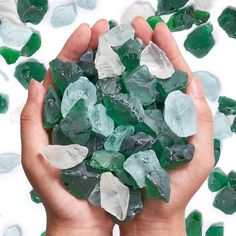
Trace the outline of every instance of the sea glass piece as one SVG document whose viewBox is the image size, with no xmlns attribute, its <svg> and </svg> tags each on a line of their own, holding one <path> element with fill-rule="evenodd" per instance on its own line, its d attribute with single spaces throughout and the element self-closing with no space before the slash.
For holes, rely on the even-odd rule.
<svg viewBox="0 0 236 236">
<path fill-rule="evenodd" d="M 11 226 L 7 228 L 3 234 L 3 236 L 22 236 L 21 228 L 17 225 L 13 225 L 15 226 Z"/>
<path fill-rule="evenodd" d="M 104 144 L 105 151 L 106 150 L 114 151 L 118 152 L 120 149 L 121 145 L 125 138 L 126 138 L 130 136 L 134 133 L 134 127 L 132 126 L 118 126 L 107 139 Z"/>
<path fill-rule="evenodd" d="M 43 120 L 44 128 L 52 128 L 62 119 L 61 108 L 61 101 L 53 87 L 50 85 L 48 88 L 44 102 L 43 115 Z"/>
<path fill-rule="evenodd" d="M 141 100 L 142 105 L 147 106 L 151 104 L 155 101 L 156 97 L 156 81 L 155 77 L 151 75 L 147 66 L 143 65 L 144 66 L 140 66 L 135 69 L 130 73 L 129 72 L 127 76 L 125 72 L 122 76 L 122 80 L 125 87 L 131 96 L 137 97 Z"/>
<path fill-rule="evenodd" d="M 40 236 L 46 236 L 46 232 L 47 231 L 43 232 Z"/>
<path fill-rule="evenodd" d="M 80 199 L 88 199 L 88 198 L 95 187 L 100 181 L 101 174 L 96 170 L 91 167 L 84 161 L 78 165 L 70 169 L 64 170 L 62 172 L 62 180 L 66 189 L 72 194 L 76 197 Z"/>
<path fill-rule="evenodd" d="M 70 139 L 62 132 L 61 127 L 58 123 L 57 125 L 55 125 L 53 129 L 51 134 L 52 138 L 52 144 L 55 145 L 68 145 L 73 144 L 73 141 Z"/>
<path fill-rule="evenodd" d="M 216 166 L 220 158 L 221 152 L 221 141 L 217 139 L 214 139 L 214 151 L 215 165 Z"/>
<path fill-rule="evenodd" d="M 24 56 L 29 57 L 33 55 L 40 49 L 41 45 L 41 38 L 40 34 L 36 33 L 32 33 L 32 34 L 29 40 L 28 41 L 21 50 L 21 56 Z"/>
<path fill-rule="evenodd" d="M 220 82 L 219 82 L 218 78 L 214 75 L 207 71 L 197 71 L 193 73 L 196 78 L 197 76 L 197 79 L 201 80 L 204 92 L 204 94 L 209 100 L 213 102 L 216 101 L 220 94 L 221 88 Z"/>
<path fill-rule="evenodd" d="M 210 13 L 206 11 L 196 10 L 195 13 L 195 24 L 198 26 L 205 23 L 209 20 L 210 16 Z"/>
<path fill-rule="evenodd" d="M 13 23 L 7 19 L 1 19 L 0 30 L 0 38 L 1 38 L 4 45 L 7 45 L 11 47 L 23 47 L 27 42 L 30 38 L 32 34 L 32 32 L 31 28 L 26 27 L 17 25 Z"/>
<path fill-rule="evenodd" d="M 207 229 L 206 233 L 206 236 L 224 236 L 224 224 L 222 223 L 215 223 L 217 224 L 213 224 Z"/>
<path fill-rule="evenodd" d="M 236 100 L 234 100 L 230 98 L 224 96 L 220 96 L 218 102 L 219 102 L 219 106 L 218 108 L 219 112 L 224 113 L 226 116 L 231 115 L 236 115 Z"/>
<path fill-rule="evenodd" d="M 92 204 L 96 206 L 99 206 L 100 208 L 101 204 L 101 200 L 100 187 L 100 183 L 97 183 L 96 185 L 90 194 L 88 198 L 88 201 Z"/>
<path fill-rule="evenodd" d="M 225 173 L 219 168 L 214 168 L 216 169 L 213 169 L 208 178 L 208 187 L 210 191 L 215 192 L 216 192 L 228 185 L 228 179 Z"/>
<path fill-rule="evenodd" d="M 2 153 L 4 154 L 0 154 L 0 174 L 6 174 L 14 170 L 16 166 L 20 165 L 21 161 L 20 156 L 18 154 L 12 153 Z"/>
<path fill-rule="evenodd" d="M 199 211 L 195 210 L 196 211 L 191 212 L 188 216 L 185 221 L 186 228 L 186 232 L 188 236 L 202 236 L 202 215 Z"/>
<path fill-rule="evenodd" d="M 9 98 L 7 94 L 1 93 L 0 94 L 0 114 L 4 114 L 8 111 L 9 107 Z"/>
<path fill-rule="evenodd" d="M 160 159 L 160 163 L 163 168 L 168 169 L 172 169 L 180 166 L 189 162 L 193 159 L 194 152 L 195 150 L 193 145 L 189 144 L 185 145 L 174 145 L 170 147 L 166 147 L 163 151 Z"/>
<path fill-rule="evenodd" d="M 20 56 L 20 52 L 14 49 L 12 49 L 8 47 L 2 46 L 4 47 L 0 47 L 0 55 L 5 59 L 6 63 L 10 65 L 11 64 L 13 64 L 17 61 Z"/>
<path fill-rule="evenodd" d="M 109 29 L 111 29 L 117 26 L 118 25 L 117 21 L 116 21 L 113 19 L 112 19 L 108 21 L 109 27 Z"/>
<path fill-rule="evenodd" d="M 201 26 L 200 26 L 190 33 L 184 43 L 184 45 L 185 49 L 198 58 L 202 58 L 208 54 L 214 46 L 215 44 L 215 40 L 212 34 L 213 29 L 213 25 L 210 23 L 208 23 Z"/>
<path fill-rule="evenodd" d="M 95 9 L 97 2 L 97 0 L 77 0 L 77 3 L 79 7 L 89 10 L 91 10 Z"/>
<path fill-rule="evenodd" d="M 83 71 L 76 63 L 67 61 L 63 61 L 58 59 L 55 59 L 49 63 L 51 71 L 53 81 L 54 81 L 57 87 L 60 91 L 62 95 L 63 95 L 66 88 L 72 83 L 76 81 L 83 75 Z"/>
<path fill-rule="evenodd" d="M 235 116 L 233 123 L 231 127 L 231 131 L 235 133 L 236 133 L 236 118 Z"/>
<path fill-rule="evenodd" d="M 14 76 L 25 89 L 28 89 L 29 87 L 30 81 L 33 79 L 39 82 L 41 82 L 43 81 L 46 74 L 46 69 L 44 65 L 44 64 L 41 63 L 36 61 L 27 61 L 17 65 L 17 66 L 15 70 Z"/>
<path fill-rule="evenodd" d="M 167 57 L 164 51 L 163 51 L 155 44 L 151 41 L 150 41 L 148 46 L 143 50 L 141 56 L 140 65 L 146 65 L 148 68 L 151 74 L 155 76 L 160 79 L 165 79 L 169 78 L 173 75 L 174 71 L 174 68 L 172 64 L 168 58 Z"/>
<path fill-rule="evenodd" d="M 52 17 L 51 18 L 51 22 L 52 26 L 56 28 L 72 24 L 75 20 L 77 16 L 77 14 L 76 7 L 74 3 L 69 3 L 71 4 L 61 5 L 57 6 L 53 11 Z"/>
<path fill-rule="evenodd" d="M 235 213 L 236 211 L 236 192 L 231 186 L 227 186 L 219 192 L 217 194 L 213 203 L 213 206 L 218 209 L 225 213 L 226 214 L 231 215 Z"/>
<path fill-rule="evenodd" d="M 193 101 L 191 97 L 185 94 L 180 91 L 175 91 L 170 93 L 166 99 L 165 104 L 164 117 L 167 124 L 174 133 L 180 137 L 187 137 L 195 134 L 196 132 L 196 118 L 195 107 Z"/>
<path fill-rule="evenodd" d="M 232 136 L 231 126 L 229 121 L 226 116 L 222 113 L 217 113 L 214 117 L 213 121 L 214 127 L 214 138 L 219 140 L 228 138 Z"/>
<path fill-rule="evenodd" d="M 218 19 L 218 22 L 219 24 L 228 35 L 230 37 L 236 39 L 236 27 L 235 23 L 236 19 L 236 9 L 232 7 L 228 7 L 224 9 L 224 10 L 221 14 Z"/>
<path fill-rule="evenodd" d="M 88 153 L 88 149 L 86 147 L 78 145 L 79 144 L 73 144 L 71 145 L 66 146 L 54 145 L 49 145 L 44 148 L 41 152 L 41 153 L 46 160 L 53 166 L 59 169 L 68 169 L 73 167 L 79 164 L 86 158 Z"/>
<path fill-rule="evenodd" d="M 147 18 L 147 21 L 150 26 L 152 29 L 153 30 L 155 30 L 157 24 L 161 22 L 164 22 L 162 18 L 160 16 L 156 15 L 152 16 L 151 16 Z"/>
<path fill-rule="evenodd" d="M 151 16 L 155 15 L 155 10 L 149 2 L 145 1 L 138 1 L 133 3 L 128 7 L 124 13 L 121 18 L 121 23 L 131 23 L 136 16 L 140 16 L 146 19 Z"/>
<path fill-rule="evenodd" d="M 230 171 L 227 177 L 228 177 L 228 180 L 231 187 L 236 191 L 236 172 L 234 171 Z"/>
<path fill-rule="evenodd" d="M 106 137 L 110 135 L 113 132 L 114 128 L 114 121 L 108 116 L 106 112 L 106 108 L 101 104 L 98 104 L 94 106 L 90 106 L 88 109 L 88 116 L 92 125 L 92 131 L 93 131 L 102 135 Z"/>
<path fill-rule="evenodd" d="M 4 79 L 5 81 L 9 81 L 9 77 L 8 76 L 5 72 L 0 69 L 0 77 Z"/>
<path fill-rule="evenodd" d="M 167 23 L 167 25 L 172 32 L 182 31 L 183 30 L 190 29 L 193 25 L 195 21 L 195 11 L 193 7 L 194 6 L 188 6 L 188 7 L 181 9 L 175 13 L 171 16 Z"/>
<path fill-rule="evenodd" d="M 111 172 L 106 172 L 108 173 L 103 173 L 101 176 L 100 186 L 101 192 L 101 207 L 105 209 L 108 212 L 113 215 L 119 220 L 124 220 L 127 216 L 130 195 L 129 192 L 129 188 L 121 183 L 118 178 L 114 176 Z"/>
<path fill-rule="evenodd" d="M 174 12 L 178 10 L 178 9 L 183 7 L 188 1 L 189 0 L 177 0 L 179 1 L 173 0 L 158 0 L 158 4 L 157 13 L 160 14 L 169 14 Z"/>
<path fill-rule="evenodd" d="M 77 101 L 81 100 L 82 99 L 84 100 L 87 106 L 92 105 L 93 105 L 97 102 L 96 87 L 85 77 L 80 77 L 78 80 L 70 84 L 66 89 L 63 96 L 62 100 L 61 109 L 63 117 L 65 117 Z"/>
<path fill-rule="evenodd" d="M 65 136 L 71 140 L 76 144 L 79 144 L 83 146 L 87 143 L 91 134 L 92 125 L 88 117 L 88 111 L 86 103 L 84 100 L 79 100 L 72 108 L 67 115 L 60 123 L 61 130 L 64 134 Z"/>
<path fill-rule="evenodd" d="M 43 18 L 46 13 L 48 9 L 48 0 L 39 0 L 41 1 L 33 0 L 18 0 L 17 7 L 17 11 L 22 22 L 26 23 L 29 22 L 33 24 L 39 24 Z"/>
<path fill-rule="evenodd" d="M 30 196 L 32 201 L 37 204 L 41 203 L 41 199 L 40 198 L 34 189 L 31 191 L 30 192 Z"/>
</svg>

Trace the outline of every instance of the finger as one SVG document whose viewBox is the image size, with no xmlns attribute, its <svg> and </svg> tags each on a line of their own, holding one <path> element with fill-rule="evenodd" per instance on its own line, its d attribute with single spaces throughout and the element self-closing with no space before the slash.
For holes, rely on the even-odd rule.
<svg viewBox="0 0 236 236">
<path fill-rule="evenodd" d="M 92 28 L 91 31 L 91 38 L 89 46 L 89 48 L 94 49 L 96 49 L 98 45 L 99 38 L 102 34 L 103 35 L 109 31 L 109 25 L 107 20 L 103 19 L 99 20 L 98 20 Z"/>
<path fill-rule="evenodd" d="M 134 27 L 135 31 L 135 36 L 141 39 L 144 43 L 146 46 L 152 39 L 153 31 L 149 25 L 143 17 L 139 16 L 137 16 L 132 22 L 132 26 Z"/>
<path fill-rule="evenodd" d="M 172 34 L 168 28 L 165 24 L 166 23 L 160 22 L 162 23 L 157 24 L 153 34 L 153 41 L 165 52 L 175 68 L 184 72 L 188 73 L 190 81 L 193 76 L 191 71 L 188 65 L 182 55 L 174 38 Z"/>
<path fill-rule="evenodd" d="M 195 106 L 197 118 L 197 134 L 191 137 L 189 141 L 195 146 L 195 155 L 191 164 L 195 167 L 193 168 L 197 173 L 197 175 L 205 180 L 209 174 L 214 165 L 214 152 L 213 141 L 214 137 L 213 126 L 213 120 L 211 111 L 208 105 L 204 95 L 202 85 L 200 80 L 193 78 L 187 89 L 187 92 L 193 99 Z"/>
</svg>

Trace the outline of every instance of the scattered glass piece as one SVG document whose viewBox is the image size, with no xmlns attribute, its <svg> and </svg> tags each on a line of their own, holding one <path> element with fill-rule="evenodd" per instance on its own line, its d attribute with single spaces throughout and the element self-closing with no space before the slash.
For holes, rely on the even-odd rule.
<svg viewBox="0 0 236 236">
<path fill-rule="evenodd" d="M 20 156 L 18 154 L 12 153 L 2 153 L 4 154 L 0 154 L 0 174 L 6 174 L 14 170 L 16 166 L 20 165 L 21 161 Z"/>
</svg>

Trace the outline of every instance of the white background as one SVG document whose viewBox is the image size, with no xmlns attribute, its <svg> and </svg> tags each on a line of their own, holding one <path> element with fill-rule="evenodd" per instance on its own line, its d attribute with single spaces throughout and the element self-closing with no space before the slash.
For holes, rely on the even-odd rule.
<svg viewBox="0 0 236 236">
<path fill-rule="evenodd" d="M 16 224 L 20 225 L 24 236 L 38 236 L 45 230 L 45 215 L 43 206 L 34 204 L 30 199 L 29 193 L 32 188 L 28 182 L 24 174 L 21 166 L 18 166 L 12 173 L 0 176 L 0 236 L 6 227 Z M 216 45 L 210 53 L 204 58 L 200 60 L 194 57 L 183 49 L 183 43 L 189 31 L 178 32 L 174 34 L 177 40 L 181 50 L 193 71 L 200 70 L 207 70 L 217 75 L 222 84 L 222 94 L 236 99 L 236 66 L 235 62 L 236 44 L 236 40 L 229 38 L 219 26 L 216 19 L 227 5 L 236 6 L 235 0 L 216 0 L 215 5 L 211 12 L 211 22 L 214 26 L 214 36 L 216 40 Z M 68 37 L 80 23 L 86 22 L 92 25 L 100 18 L 113 19 L 119 21 L 120 17 L 129 4 L 134 0 L 98 0 L 98 4 L 96 10 L 92 11 L 87 11 L 82 9 L 78 9 L 78 16 L 75 23 L 69 26 L 57 29 L 52 28 L 50 24 L 50 18 L 54 7 L 63 3 L 72 2 L 67 0 L 49 0 L 49 10 L 44 19 L 38 26 L 28 25 L 41 32 L 43 43 L 41 48 L 33 57 L 44 63 L 47 68 L 51 59 L 55 58 Z M 19 106 L 25 102 L 27 93 L 14 77 L 14 65 L 8 66 L 0 57 L 0 67 L 9 77 L 9 82 L 0 77 L 0 92 L 4 92 L 10 95 L 10 109 L 6 115 L 0 115 L 0 153 L 9 152 L 15 152 L 20 154 L 21 150 L 20 146 L 19 123 L 12 122 L 14 112 Z M 212 203 L 215 195 L 209 191 L 206 182 L 204 185 L 194 197 L 189 205 L 186 214 L 194 209 L 198 209 L 203 213 L 204 219 L 204 231 L 212 224 L 218 222 L 225 222 L 225 236 L 236 236 L 236 215 L 227 216 L 218 210 L 212 207 Z M 218 165 L 227 173 L 232 169 L 236 170 L 236 157 L 235 150 L 236 136 L 232 138 L 224 141 L 221 159 Z M 152 5 L 156 8 L 156 0 L 151 0 Z M 19 63 L 25 59 L 21 58 L 17 63 Z"/>
</svg>

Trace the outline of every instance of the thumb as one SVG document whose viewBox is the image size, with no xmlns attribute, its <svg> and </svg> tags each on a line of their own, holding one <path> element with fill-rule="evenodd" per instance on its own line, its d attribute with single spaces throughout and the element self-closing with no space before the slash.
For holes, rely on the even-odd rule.
<svg viewBox="0 0 236 236">
<path fill-rule="evenodd" d="M 196 168 L 197 176 L 201 175 L 204 180 L 209 174 L 214 165 L 214 149 L 213 142 L 214 138 L 212 113 L 210 108 L 205 98 L 201 81 L 195 78 L 193 78 L 187 88 L 187 92 L 192 98 L 194 102 L 197 118 L 197 132 L 194 136 L 190 138 L 189 142 L 195 146 L 195 155 L 192 163 Z"/>
</svg>

